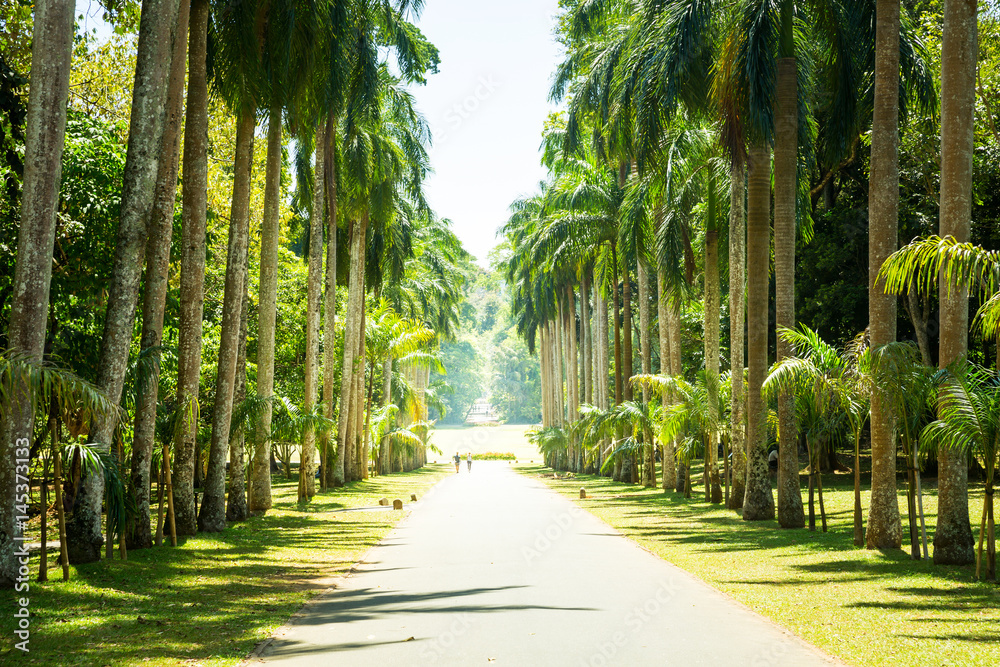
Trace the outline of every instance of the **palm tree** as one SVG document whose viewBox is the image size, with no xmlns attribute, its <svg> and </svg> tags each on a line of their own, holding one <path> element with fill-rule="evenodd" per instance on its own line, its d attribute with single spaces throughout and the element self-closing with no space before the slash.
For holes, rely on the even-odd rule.
<svg viewBox="0 0 1000 667">
<path fill-rule="evenodd" d="M 32 423 L 36 416 L 47 420 L 48 428 L 59 429 L 63 418 L 70 415 L 78 421 L 101 419 L 117 423 L 121 413 L 120 408 L 110 400 L 105 391 L 67 371 L 24 352 L 8 351 L 0 355 L 0 406 L 18 405 L 20 410 L 29 412 L 28 418 Z M 28 460 L 32 445 L 27 437 L 11 441 L 11 462 L 16 463 L 17 459 Z M 91 466 L 88 470 L 90 477 L 100 479 L 102 484 L 102 500 L 109 484 L 115 484 L 121 480 L 105 478 L 102 466 Z M 106 462 L 110 458 L 110 454 L 92 445 L 86 450 Z M 15 538 L 23 539 L 19 528 L 9 534 L 9 554 L 14 555 Z M 114 521 L 122 516 L 112 511 L 109 515 L 110 528 L 124 529 L 124 523 Z M 2 572 L 12 585 L 17 577 L 18 558 L 14 558 L 14 570 Z M 13 501 L 10 506 L 12 523 L 15 527 L 15 506 Z M 72 545 L 67 544 L 68 558 L 73 559 Z M 102 523 L 98 520 L 97 529 L 99 534 Z M 43 432 L 40 444 L 48 435 Z M 11 466 L 11 474 L 15 473 L 15 467 Z M 12 477 L 11 491 L 15 490 Z M 26 519 L 20 518 L 22 524 Z"/>
<path fill-rule="evenodd" d="M 33 63 L 25 139 L 25 164 L 17 256 L 8 336 L 9 354 L 25 356 L 36 364 L 43 358 L 46 329 L 38 324 L 48 320 L 49 293 L 63 150 L 74 24 L 74 3 L 68 0 L 51 0 L 36 4 L 32 50 Z M 14 552 L 14 539 L 21 536 L 14 514 L 15 482 L 14 451 L 18 443 L 30 437 L 33 431 L 33 389 L 29 384 L 12 385 L 0 400 L 3 414 L 0 422 L 0 504 L 0 585 L 12 585 L 17 576 L 18 564 Z"/>
<path fill-rule="evenodd" d="M 207 57 L 209 5 L 207 0 L 192 0 L 190 17 L 188 90 L 185 125 L 182 198 L 182 247 L 178 351 L 177 404 L 199 400 L 206 249 L 208 179 L 208 108 Z M 174 500 L 178 535 L 194 535 L 198 527 L 194 495 L 195 469 L 195 444 L 198 428 L 196 419 L 185 424 L 179 431 L 174 447 Z"/>
<path fill-rule="evenodd" d="M 900 23 L 900 4 L 898 0 L 876 0 L 874 107 L 871 138 L 871 168 L 869 186 L 869 327 L 872 348 L 878 348 L 895 340 L 897 300 L 894 295 L 887 295 L 877 280 L 877 270 L 897 246 L 899 187 L 898 160 L 899 81 L 900 71 L 899 43 Z M 880 395 L 876 391 L 871 402 L 872 477 L 871 482 L 871 505 L 867 535 L 867 548 L 872 549 L 900 548 L 901 534 L 896 488 L 896 453 L 892 421 Z"/>
<path fill-rule="evenodd" d="M 997 306 L 1000 301 L 996 296 L 997 278 L 1000 273 L 1000 255 L 993 251 L 987 251 L 953 235 L 915 240 L 889 257 L 880 269 L 880 278 L 884 279 L 886 292 L 894 294 L 907 293 L 911 288 L 930 295 L 936 281 L 940 281 L 942 330 L 940 364 L 964 358 L 968 332 L 966 297 L 970 287 L 977 289 L 984 303 L 975 317 L 985 337 L 993 338 L 997 336 L 1000 311 Z M 934 563 L 971 563 L 974 557 L 972 532 L 968 519 L 968 482 L 965 458 L 951 448 L 938 448 L 939 488 L 939 518 L 934 540 Z M 942 212 L 944 208 L 944 178 L 942 178 Z M 953 302 L 957 300 L 962 304 L 961 313 Z M 959 514 L 964 506 L 965 520 Z M 950 333 L 947 342 L 944 332 Z M 960 323 L 962 334 L 957 333 Z"/>
<path fill-rule="evenodd" d="M 923 557 L 927 558 L 926 530 L 924 524 L 920 483 L 919 446 L 920 433 L 927 420 L 927 414 L 934 403 L 933 369 L 923 364 L 918 347 L 909 342 L 892 342 L 861 356 L 858 365 L 862 375 L 867 375 L 868 389 L 871 395 L 878 395 L 883 404 L 891 411 L 890 417 L 896 426 L 893 436 L 894 457 L 896 436 L 902 442 L 904 455 L 907 465 L 908 490 L 907 494 L 911 555 L 914 560 L 921 558 L 921 537 L 923 544 Z"/>
<path fill-rule="evenodd" d="M 701 372 L 695 382 L 691 383 L 677 377 L 658 375 L 639 375 L 632 380 L 637 384 L 646 387 L 660 396 L 672 394 L 676 400 L 661 412 L 659 432 L 662 439 L 678 441 L 678 457 L 686 465 L 685 496 L 690 498 L 690 463 L 697 453 L 717 446 L 714 439 L 724 428 L 730 383 L 710 374 Z"/>
<path fill-rule="evenodd" d="M 767 410 L 761 392 L 767 370 L 768 274 L 761 269 L 748 271 L 747 279 L 748 363 L 747 436 L 747 474 L 742 516 L 744 520 L 768 520 L 774 518 L 775 510 L 768 469 L 766 449 Z M 770 216 L 769 151 L 763 144 L 756 144 L 750 150 L 748 169 L 747 204 L 747 266 L 760 267 L 769 265 L 770 237 L 768 221 Z M 798 527 L 804 525 L 804 517 L 800 509 Z M 791 515 L 787 511 L 783 517 L 788 521 Z M 785 527 L 790 527 L 797 522 L 791 522 Z"/>
<path fill-rule="evenodd" d="M 181 0 L 178 13 L 177 28 L 173 33 L 171 62 L 167 92 L 164 127 L 152 210 L 148 228 L 142 311 L 142 331 L 140 339 L 140 352 L 158 349 L 162 346 L 164 314 L 169 277 L 169 267 L 179 166 L 187 51 L 187 33 L 190 11 L 190 0 Z M 130 490 L 137 504 L 137 513 L 128 542 L 129 549 L 152 547 L 150 508 L 150 477 L 154 446 L 157 407 L 159 394 L 159 364 L 155 364 L 138 398 L 133 433 Z"/>
<path fill-rule="evenodd" d="M 818 495 L 823 533 L 828 530 L 823 499 L 821 465 L 824 453 L 844 427 L 849 415 L 842 402 L 851 385 L 845 382 L 846 362 L 834 348 L 822 340 L 816 332 L 802 324 L 798 330 L 780 329 L 779 336 L 789 345 L 793 355 L 780 360 L 775 364 L 763 385 L 764 393 L 772 399 L 789 394 L 796 400 L 797 424 L 804 429 L 809 453 L 809 530 L 815 530 L 814 490 L 818 491 Z"/>
<path fill-rule="evenodd" d="M 976 96 L 976 77 L 978 57 L 976 2 L 945 0 L 941 52 L 941 165 L 939 235 L 964 242 L 969 240 L 972 197 L 973 134 Z M 967 467 L 963 453 L 944 446 L 938 450 L 938 521 L 934 541 L 934 563 L 965 564 L 973 561 L 973 540 L 969 520 Z M 940 310 L 939 367 L 944 369 L 965 356 L 968 349 L 968 310 L 966 289 L 942 279 L 940 290 Z"/>
<path fill-rule="evenodd" d="M 122 188 L 121 211 L 104 324 L 97 382 L 114 402 L 120 401 L 127 369 L 147 239 L 147 221 L 152 207 L 160 154 L 174 31 L 178 26 L 179 0 L 145 0 L 142 7 L 137 48 L 135 85 L 133 89 L 127 155 Z M 94 473 L 83 478 L 72 520 L 67 527 L 67 534 L 72 546 L 71 559 L 81 563 L 99 559 L 101 543 L 101 507 L 105 488 L 98 469 Z M 92 427 L 91 439 L 102 448 L 112 442 L 117 424 L 98 420 Z"/>
<path fill-rule="evenodd" d="M 434 331 L 416 322 L 402 318 L 393 309 L 384 298 L 370 316 L 366 330 L 366 350 L 370 367 L 382 367 L 382 410 L 392 404 L 394 365 L 425 368 L 430 363 L 440 374 L 445 371 L 438 356 L 426 350 L 437 338 Z M 387 473 L 392 454 L 391 443 L 386 443 L 375 462 L 376 473 L 381 474 Z M 370 403 L 371 393 L 369 389 L 369 401 L 368 412 L 375 420 Z M 377 445 L 379 440 L 371 440 Z"/>
<path fill-rule="evenodd" d="M 245 492 L 242 482 L 242 442 L 231 445 L 233 404 L 244 399 L 237 393 L 245 393 L 245 368 L 240 367 L 240 353 L 245 364 L 246 299 L 248 266 L 251 168 L 259 91 L 254 84 L 254 73 L 259 69 L 260 27 L 254 20 L 258 8 L 242 4 L 228 4 L 213 18 L 221 52 L 216 67 L 215 87 L 225 96 L 228 107 L 238 116 L 233 173 L 234 179 L 231 209 L 223 306 L 210 450 L 199 522 L 200 530 L 216 532 L 225 528 L 227 518 L 237 520 L 244 518 Z M 241 486 L 229 496 L 236 496 L 226 509 L 226 459 L 234 457 L 232 479 Z M 244 437 L 241 430 L 237 439 Z"/>
<path fill-rule="evenodd" d="M 963 461 L 971 453 L 985 468 L 985 494 L 976 559 L 976 577 L 980 577 L 982 570 L 983 545 L 985 536 L 987 552 L 985 579 L 996 582 L 996 557 L 994 515 L 993 510 L 994 478 L 998 463 L 998 442 L 1000 438 L 1000 386 L 994 373 L 965 363 L 959 363 L 939 372 L 938 419 L 927 426 L 920 435 L 922 447 L 952 448 L 961 453 Z"/>
<path fill-rule="evenodd" d="M 274 391 L 274 346 L 276 319 L 277 275 L 283 108 L 301 92 L 311 72 L 308 65 L 317 14 L 300 6 L 298 0 L 269 3 L 266 9 L 266 28 L 262 62 L 266 83 L 266 105 L 268 110 L 267 153 L 265 172 L 265 191 L 261 241 L 257 362 L 257 395 L 266 400 Z M 252 466 L 253 479 L 250 497 L 250 512 L 266 512 L 271 506 L 269 431 L 271 419 L 270 407 L 265 407 L 260 416 Z"/>
</svg>

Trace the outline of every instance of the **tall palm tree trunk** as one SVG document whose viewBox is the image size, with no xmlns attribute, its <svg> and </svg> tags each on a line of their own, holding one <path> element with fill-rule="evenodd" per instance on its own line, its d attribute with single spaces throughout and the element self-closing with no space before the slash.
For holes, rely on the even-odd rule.
<svg viewBox="0 0 1000 667">
<path fill-rule="evenodd" d="M 951 236 L 961 242 L 969 241 L 973 166 L 975 93 L 978 53 L 976 0 L 946 0 L 944 4 L 941 71 L 941 159 L 939 236 Z M 938 523 L 935 531 L 933 561 L 937 564 L 968 564 L 974 561 L 973 539 L 969 520 L 967 456 L 956 448 L 938 447 Z M 942 278 L 940 289 L 940 318 L 939 365 L 942 369 L 968 353 L 968 290 L 949 285 Z"/>
<path fill-rule="evenodd" d="M 268 401 L 272 400 L 274 391 L 274 370 L 279 222 L 279 208 L 281 165 L 281 107 L 275 106 L 269 110 L 267 138 L 267 153 L 265 171 L 265 192 L 264 209 L 261 233 L 261 255 L 259 273 L 258 306 L 257 378 L 257 396 Z M 270 435 L 272 415 L 272 407 L 269 402 L 261 407 L 258 423 L 252 466 L 252 480 L 250 492 L 250 512 L 255 514 L 266 512 L 272 505 L 270 462 L 271 458 L 271 446 Z"/>
<path fill-rule="evenodd" d="M 751 148 L 749 162 L 747 208 L 747 264 L 749 268 L 747 275 L 748 386 L 747 401 L 747 478 L 742 517 L 748 521 L 774 519 L 775 509 L 768 471 L 766 445 L 766 405 L 762 397 L 762 386 L 767 370 L 768 292 L 770 253 L 769 209 L 770 205 L 770 156 L 767 147 L 758 145 Z"/>
<path fill-rule="evenodd" d="M 556 415 L 556 401 L 555 397 L 556 387 L 556 383 L 554 365 L 555 341 L 553 336 L 552 325 L 551 321 L 546 321 L 543 326 L 545 333 L 545 346 L 543 353 L 546 361 L 547 379 L 547 392 L 546 396 L 548 404 L 549 419 L 548 426 L 557 426 Z"/>
<path fill-rule="evenodd" d="M 365 426 L 367 413 L 366 394 L 365 388 L 368 375 L 364 351 L 364 329 L 367 321 L 362 320 L 362 331 L 361 340 L 359 344 L 358 357 L 361 361 L 361 370 L 357 377 L 355 386 L 356 398 L 353 427 L 355 448 L 353 453 L 355 465 L 354 479 L 359 480 L 367 478 L 367 468 L 368 462 L 365 456 Z"/>
<path fill-rule="evenodd" d="M 179 167 L 180 133 L 182 121 L 187 53 L 187 34 L 191 0 L 181 0 L 177 20 L 177 27 L 173 34 L 165 118 L 153 205 L 148 226 L 149 237 L 147 241 L 142 314 L 141 352 L 161 347 L 166 296 L 169 278 L 169 265 Z M 150 482 L 152 454 L 155 443 L 155 424 L 159 390 L 160 363 L 155 363 L 138 393 L 133 435 L 130 488 L 136 503 L 137 515 L 127 542 L 130 549 L 147 548 L 152 546 L 150 507 Z"/>
<path fill-rule="evenodd" d="M 680 295 L 669 298 L 668 311 L 669 344 L 670 348 L 670 367 L 672 375 L 679 378 L 684 377 L 681 353 L 681 306 Z M 675 492 L 687 492 L 689 498 L 690 474 L 690 467 L 688 463 L 682 470 L 681 461 L 676 461 L 677 473 L 675 477 Z M 673 444 L 676 453 L 676 440 Z"/>
<path fill-rule="evenodd" d="M 718 424 L 719 417 L 718 410 L 719 373 L 720 299 L 718 245 L 718 208 L 715 174 L 709 176 L 708 191 L 708 221 L 706 226 L 704 274 L 705 278 L 704 331 L 704 345 L 710 419 L 713 424 Z M 716 429 L 712 428 L 709 435 L 705 460 L 708 471 L 708 486 L 706 490 L 706 501 L 714 503 L 723 502 L 723 492 L 720 484 L 717 457 L 719 435 Z"/>
<path fill-rule="evenodd" d="M 634 398 L 634 390 L 631 379 L 635 373 L 633 344 L 634 328 L 632 314 L 632 302 L 630 270 L 626 261 L 622 274 L 622 291 L 623 369 L 623 390 L 624 400 L 631 402 Z M 636 477 L 637 473 L 635 455 L 628 455 L 623 457 L 621 479 L 628 483 L 634 483 L 638 481 Z"/>
<path fill-rule="evenodd" d="M 336 115 L 332 111 L 328 114 L 324 145 L 324 163 L 325 195 L 324 199 L 327 209 L 327 232 L 326 265 L 324 291 L 323 360 L 323 391 L 324 415 L 332 421 L 334 414 L 334 385 L 336 358 L 335 322 L 336 318 L 337 250 L 337 215 L 335 159 L 336 132 L 338 123 Z M 320 436 L 320 447 L 325 456 L 323 474 L 327 485 L 342 486 L 344 482 L 343 458 L 331 444 L 331 440 L 327 431 Z"/>
<path fill-rule="evenodd" d="M 609 304 L 604 295 L 601 293 L 598 324 L 601 346 L 599 367 L 596 374 L 600 382 L 600 406 L 603 411 L 611 408 L 611 381 L 609 377 L 609 369 L 612 374 L 616 374 L 617 363 L 612 370 L 612 348 L 610 326 L 612 317 L 609 313 Z M 602 452 L 599 462 L 602 467 L 605 461 L 608 443 L 605 439 L 601 445 Z"/>
<path fill-rule="evenodd" d="M 172 31 L 176 28 L 179 0 L 145 0 L 142 4 L 130 119 L 128 145 L 121 192 L 120 215 L 98 366 L 97 383 L 115 406 L 120 402 L 132 339 L 147 236 L 147 223 L 152 205 L 162 139 L 165 106 L 173 40 Z M 76 563 L 92 562 L 100 558 L 100 548 L 104 541 L 101 531 L 101 511 L 104 494 L 103 474 L 96 472 L 83 476 L 72 518 L 67 525 L 70 561 Z M 117 426 L 116 419 L 97 418 L 91 428 L 90 439 L 107 453 Z"/>
<path fill-rule="evenodd" d="M 560 427 L 566 428 L 566 414 L 565 407 L 566 403 L 565 388 L 565 376 L 564 371 L 566 367 L 564 321 L 560 311 L 561 309 L 557 301 L 557 313 L 554 324 L 555 329 L 556 351 L 555 367 L 556 375 L 557 420 Z"/>
<path fill-rule="evenodd" d="M 566 305 L 566 331 L 568 343 L 568 357 L 567 382 L 569 398 L 568 418 L 570 427 L 576 422 L 579 412 L 579 387 L 578 366 L 579 362 L 576 320 L 575 292 L 571 284 L 566 287 L 567 298 Z M 570 440 L 571 454 L 569 464 L 571 470 L 578 471 L 578 464 L 577 459 L 578 455 L 577 446 L 571 436 Z"/>
<path fill-rule="evenodd" d="M 367 391 L 365 404 L 366 406 L 361 433 L 362 453 L 361 458 L 362 464 L 361 479 L 369 479 L 370 447 L 370 427 L 372 408 L 372 403 L 374 384 L 374 368 L 367 378 Z"/>
<path fill-rule="evenodd" d="M 731 393 L 731 408 L 730 425 L 732 460 L 732 488 L 729 505 L 730 509 L 738 510 L 742 508 L 745 496 L 747 463 L 745 429 L 744 360 L 745 306 L 744 295 L 746 275 L 745 177 L 743 164 L 733 164 L 730 186 L 729 265 L 730 347 Z"/>
<path fill-rule="evenodd" d="M 580 311 L 582 358 L 581 366 L 583 391 L 582 396 L 582 402 L 593 405 L 593 336 L 590 306 L 590 294 L 591 268 L 584 268 L 581 286 Z"/>
<path fill-rule="evenodd" d="M 360 409 L 360 397 L 357 392 L 357 379 L 364 376 L 364 358 L 359 356 L 364 316 L 364 290 L 365 240 L 367 229 L 367 215 L 361 220 L 352 220 L 352 228 L 350 238 L 350 273 L 347 311 L 345 325 L 345 338 L 340 401 L 341 409 L 338 427 L 338 447 L 345 464 L 345 479 L 355 479 L 354 458 L 354 449 L 356 445 L 354 424 L 356 411 Z"/>
<path fill-rule="evenodd" d="M 876 0 L 876 48 L 874 108 L 871 142 L 871 170 L 869 186 L 869 327 L 871 348 L 877 348 L 896 340 L 897 296 L 885 294 L 884 283 L 876 278 L 886 258 L 896 250 L 899 190 L 898 157 L 900 0 Z M 871 433 L 872 465 L 869 519 L 866 536 L 867 549 L 898 549 L 901 545 L 901 527 L 896 486 L 896 450 L 893 411 L 877 390 L 871 397 Z"/>
<path fill-rule="evenodd" d="M 48 319 L 50 285 L 65 133 L 66 111 L 74 30 L 74 3 L 70 0 L 42 0 L 35 7 L 30 90 L 26 124 L 22 203 L 8 337 L 9 350 L 37 362 L 43 359 L 46 332 L 44 324 Z M 0 538 L 0 586 L 12 586 L 19 575 L 19 557 L 14 554 L 21 545 L 16 540 L 24 536 L 15 513 L 16 481 L 15 450 L 30 447 L 34 424 L 32 400 L 27 386 L 21 385 L 0 406 Z M 97 525 L 99 538 L 100 517 L 98 512 Z"/>
<path fill-rule="evenodd" d="M 227 264 L 213 418 L 213 425 L 203 500 L 199 515 L 199 529 L 208 532 L 217 532 L 225 529 L 226 515 L 226 462 L 230 457 L 231 424 L 237 371 L 242 334 L 246 270 L 245 264 L 249 248 L 250 185 L 255 118 L 253 112 L 244 111 L 238 123 L 234 167 L 234 188 L 231 209 Z"/>
<path fill-rule="evenodd" d="M 795 328 L 794 275 L 796 224 L 798 114 L 797 107 L 797 64 L 794 55 L 778 58 L 777 67 L 774 124 L 775 143 L 774 154 L 774 240 L 776 327 Z M 797 528 L 805 525 L 799 477 L 797 429 L 794 411 L 794 397 L 790 391 L 782 391 L 778 398 L 779 434 L 778 496 L 778 521 L 783 528 Z M 790 343 L 778 336 L 777 357 L 778 361 L 793 355 Z"/>
<path fill-rule="evenodd" d="M 649 272 L 641 258 L 638 263 L 640 338 L 640 350 L 642 373 L 647 374 L 652 374 L 651 347 L 651 327 L 649 307 Z M 655 456 L 652 435 L 648 430 L 644 429 L 642 435 L 644 442 L 643 454 L 645 459 L 643 469 L 642 482 L 644 486 L 651 487 L 656 485 Z M 648 406 L 649 400 L 649 392 L 645 385 L 642 389 L 642 401 L 644 406 Z"/>
<path fill-rule="evenodd" d="M 670 358 L 669 299 L 666 287 L 666 272 L 661 266 L 657 273 L 657 299 L 658 333 L 660 356 L 660 374 L 674 375 Z M 661 457 L 662 477 L 662 487 L 664 491 L 675 488 L 676 482 L 676 457 L 673 439 L 668 439 L 661 443 L 662 453 Z M 671 404 L 669 399 L 665 394 L 662 398 L 662 405 L 665 410 Z"/>
<path fill-rule="evenodd" d="M 306 353 L 304 387 L 304 406 L 308 415 L 314 411 L 318 396 L 319 387 L 321 286 L 323 279 L 323 245 L 325 202 L 323 197 L 325 184 L 324 169 L 325 121 L 317 124 L 313 196 L 313 208 L 310 219 L 308 264 Z M 300 460 L 300 477 L 303 481 L 300 501 L 307 500 L 315 495 L 314 463 L 316 450 L 316 429 L 309 423 L 304 431 Z"/>
<path fill-rule="evenodd" d="M 209 7 L 207 0 L 193 0 L 190 15 L 188 92 L 185 125 L 182 195 L 182 245 L 178 350 L 177 404 L 196 403 L 199 397 L 206 251 L 206 227 L 208 172 L 208 125 L 207 42 Z M 195 445 L 198 429 L 197 419 L 186 419 L 177 436 L 173 474 L 175 516 L 178 535 L 193 535 L 198 529 L 194 494 L 195 470 Z M 230 320 L 231 326 L 239 320 Z"/>
<path fill-rule="evenodd" d="M 383 367 L 382 408 L 387 407 L 391 402 L 392 354 L 388 351 L 383 362 Z M 378 474 L 387 474 L 389 471 L 389 462 L 391 459 L 391 449 L 390 438 L 385 438 L 380 445 L 379 456 Z"/>
<path fill-rule="evenodd" d="M 542 422 L 543 428 L 547 428 L 551 425 L 550 396 L 552 390 L 549 376 L 548 359 L 548 339 L 546 331 L 548 329 L 544 323 L 539 328 L 539 347 L 538 349 L 539 357 L 542 393 Z"/>
<path fill-rule="evenodd" d="M 249 515 L 247 500 L 245 461 L 245 434 L 242 424 L 237 426 L 235 433 L 230 437 L 230 478 L 226 512 L 227 520 L 233 522 L 245 520 Z M 233 399 L 235 404 L 242 403 L 246 397 L 246 347 L 249 311 L 250 307 L 248 284 L 248 247 L 242 265 L 244 290 L 240 324 L 240 331 Z"/>
</svg>

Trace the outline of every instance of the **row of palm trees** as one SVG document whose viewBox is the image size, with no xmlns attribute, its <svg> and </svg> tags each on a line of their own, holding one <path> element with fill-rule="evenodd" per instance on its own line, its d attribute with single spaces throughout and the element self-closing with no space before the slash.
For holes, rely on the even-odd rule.
<svg viewBox="0 0 1000 667">
<path fill-rule="evenodd" d="M 153 542 L 150 493 L 154 476 L 166 487 L 172 536 L 214 531 L 271 507 L 271 448 L 281 429 L 273 430 L 276 328 L 300 324 L 277 321 L 282 155 L 291 137 L 307 166 L 297 185 L 305 196 L 308 276 L 304 400 L 301 410 L 300 501 L 315 495 L 315 464 L 322 464 L 321 487 L 340 485 L 369 475 L 373 382 L 383 377 L 381 415 L 388 413 L 392 397 L 422 406 L 437 337 L 456 323 L 466 254 L 445 221 L 436 220 L 422 196 L 430 131 L 405 86 L 419 82 L 438 65 L 437 51 L 412 23 L 423 3 L 409 0 L 143 0 L 120 216 L 95 385 L 53 378 L 70 377 L 44 360 L 46 318 L 74 26 L 72 0 L 41 0 L 35 9 L 21 220 L 9 339 L 2 370 L 3 438 L 0 483 L 0 580 L 13 581 L 17 570 L 13 550 L 22 529 L 15 521 L 14 443 L 32 441 L 47 415 L 82 420 L 96 454 L 131 452 L 127 488 L 136 505 L 129 529 L 109 523 L 106 541 L 101 520 L 108 487 L 100 465 L 79 476 L 66 533 L 72 562 L 94 561 L 115 536 L 137 549 Z M 221 98 L 237 126 L 219 351 L 207 467 L 199 508 L 194 490 L 200 399 L 209 156 L 209 99 Z M 255 384 L 247 382 L 251 174 L 258 126 L 266 137 L 264 205 L 260 235 Z M 176 397 L 158 396 L 171 247 L 181 248 Z M 157 451 L 157 407 L 165 400 L 175 406 L 172 424 Z M 377 470 L 423 462 L 419 447 L 404 462 L 383 446 Z M 336 323 L 338 275 L 348 275 L 345 323 Z M 180 244 L 172 236 L 179 170 L 183 171 Z M 382 424 L 374 443 L 403 442 L 395 427 Z M 120 409 L 128 383 L 137 391 L 133 409 Z M 403 410 L 419 423 L 427 408 Z M 70 391 L 59 409 L 48 398 Z M 136 347 L 137 312 L 141 312 L 141 336 Z M 250 464 L 244 462 L 244 441 L 250 442 Z M 137 366 L 143 369 L 141 381 L 129 379 Z M 371 291 L 383 298 L 365 305 Z M 338 271 L 338 256 L 350 264 Z"/>
<path fill-rule="evenodd" d="M 768 288 L 773 265 L 778 368 L 797 359 L 803 340 L 785 332 L 795 331 L 795 239 L 812 235 L 809 171 L 821 173 L 820 189 L 850 157 L 863 133 L 870 132 L 868 348 L 879 351 L 896 340 L 896 295 L 907 290 L 888 284 L 878 271 L 897 248 L 899 119 L 902 106 L 936 107 L 935 88 L 918 34 L 896 0 L 832 2 L 671 0 L 582 0 L 568 4 L 559 26 L 568 56 L 557 72 L 552 96 L 567 101 L 567 113 L 552 119 L 542 146 L 550 175 L 535 196 L 515 202 L 505 232 L 515 249 L 506 266 L 521 333 L 540 350 L 544 388 L 543 428 L 562 427 L 564 436 L 544 431 L 539 440 L 566 443 L 566 459 L 550 461 L 577 471 L 587 467 L 583 435 L 600 443 L 594 464 L 623 480 L 655 485 L 649 383 L 629 379 L 650 376 L 657 347 L 660 375 L 667 378 L 663 411 L 695 395 L 700 407 L 661 437 L 664 488 L 683 483 L 671 462 L 704 451 L 708 499 L 725 500 L 721 479 L 731 480 L 727 503 L 749 521 L 775 518 L 784 529 L 805 526 L 797 446 L 800 430 L 806 430 L 816 452 L 823 449 L 825 406 L 834 400 L 818 391 L 811 396 L 815 434 L 802 411 L 801 388 L 790 382 L 774 384 L 775 425 L 768 419 Z M 969 239 L 972 151 L 976 15 L 967 3 L 945 0 L 940 90 L 942 127 L 941 234 L 960 243 Z M 872 491 L 864 542 L 868 548 L 900 548 L 902 533 L 896 492 L 897 410 L 890 397 L 875 391 L 871 399 Z M 938 446 L 939 516 L 934 541 L 935 563 L 970 563 L 974 556 L 968 509 L 967 456 L 960 447 Z M 963 277 L 956 272 L 941 297 L 941 369 L 965 358 L 969 333 Z M 682 303 L 701 293 L 704 349 L 690 352 L 703 376 L 698 393 L 681 379 L 693 374 L 682 366 Z M 747 378 L 723 391 L 719 358 L 720 320 L 719 253 L 728 226 L 730 377 Z M 777 503 L 772 494 L 766 457 L 769 428 L 778 438 Z M 629 408 L 634 420 L 584 419 L 626 404 L 640 387 L 644 395 Z M 723 432 L 731 434 L 732 474 L 720 476 L 717 450 Z M 860 430 L 867 407 L 842 416 Z M 927 283 L 939 268 L 918 260 Z M 703 285 L 695 286 L 694 271 L 701 264 Z M 632 320 L 638 296 L 638 327 Z"/>
</svg>

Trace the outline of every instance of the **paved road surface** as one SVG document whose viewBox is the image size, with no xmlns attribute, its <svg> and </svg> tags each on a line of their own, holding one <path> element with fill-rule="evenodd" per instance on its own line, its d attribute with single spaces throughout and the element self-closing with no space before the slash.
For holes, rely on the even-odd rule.
<svg viewBox="0 0 1000 667">
<path fill-rule="evenodd" d="M 679 569 L 646 552 L 585 511 L 536 482 L 514 473 L 506 463 L 475 462 L 470 475 L 462 464 L 462 472 L 439 483 L 337 589 L 314 600 L 264 651 L 261 661 L 283 667 L 335 666 L 489 665 L 596 667 L 603 665 L 813 666 L 835 664 L 829 658 Z"/>
</svg>

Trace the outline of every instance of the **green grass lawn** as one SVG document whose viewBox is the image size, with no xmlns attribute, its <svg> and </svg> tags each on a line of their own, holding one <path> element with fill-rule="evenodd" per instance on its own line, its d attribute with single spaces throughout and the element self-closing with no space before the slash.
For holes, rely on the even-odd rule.
<svg viewBox="0 0 1000 667">
<path fill-rule="evenodd" d="M 331 585 L 333 578 L 346 572 L 395 525 L 405 512 L 384 511 L 335 512 L 339 509 L 376 505 L 380 497 L 399 498 L 408 503 L 411 492 L 420 496 L 449 472 L 447 465 L 431 465 L 417 471 L 375 478 L 316 496 L 311 503 L 301 508 L 296 504 L 297 483 L 275 476 L 274 510 L 216 534 L 185 538 L 177 548 L 164 547 L 129 552 L 127 561 L 107 561 L 71 568 L 71 581 L 62 583 L 55 556 L 50 556 L 52 582 L 30 584 L 31 638 L 28 656 L 13 648 L 14 593 L 4 594 L 0 607 L 5 631 L 0 639 L 0 664 L 87 665 L 238 665 L 258 643 L 271 635 L 309 598 Z M 37 574 L 38 556 L 32 558 L 33 575 Z"/>
<path fill-rule="evenodd" d="M 776 522 L 746 523 L 732 511 L 706 504 L 698 486 L 692 499 L 658 489 L 644 489 L 588 475 L 553 479 L 548 468 L 519 464 L 519 472 L 540 479 L 654 553 L 697 576 L 827 652 L 854 665 L 959 666 L 1000 665 L 1000 586 L 975 582 L 974 568 L 934 566 L 929 561 L 912 561 L 905 552 L 882 553 L 853 548 L 853 481 L 849 475 L 824 475 L 824 495 L 831 531 L 827 533 L 779 529 Z M 923 501 L 931 541 L 937 507 L 932 479 Z M 983 497 L 981 485 L 969 500 L 976 530 Z M 904 543 L 908 543 L 905 494 L 899 494 L 904 526 Z M 586 487 L 589 498 L 580 501 L 579 488 Z M 863 507 L 868 508 L 867 488 L 863 496 Z M 719 628 L 721 641 L 726 629 Z"/>
</svg>

